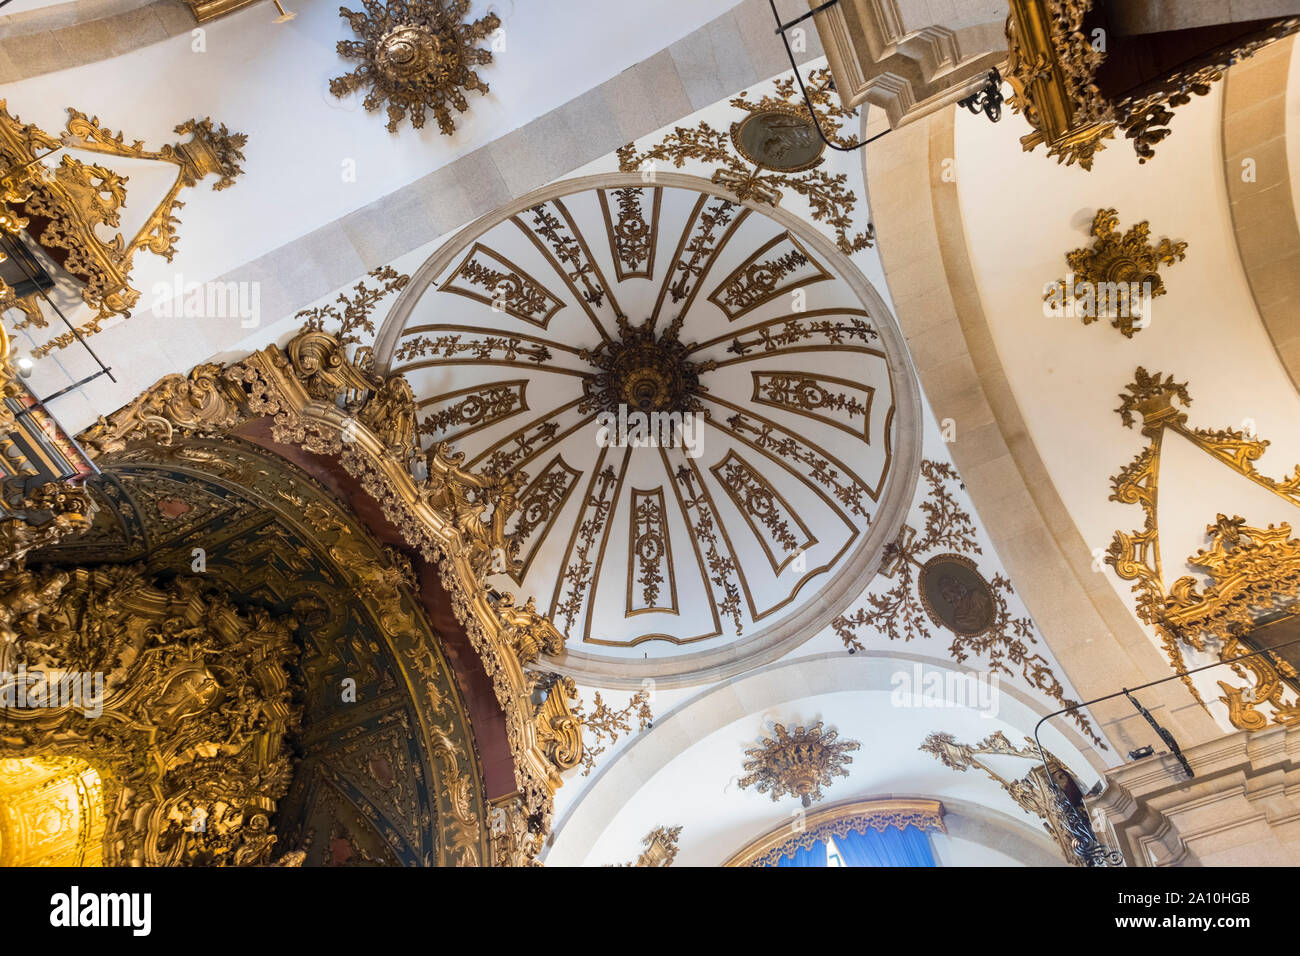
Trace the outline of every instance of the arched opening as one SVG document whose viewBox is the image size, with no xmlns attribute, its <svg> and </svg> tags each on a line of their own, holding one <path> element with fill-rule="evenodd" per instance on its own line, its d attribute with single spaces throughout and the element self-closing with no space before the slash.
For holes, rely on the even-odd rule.
<svg viewBox="0 0 1300 956">
<path fill-rule="evenodd" d="M 100 866 L 103 862 L 104 815 L 102 782 L 98 772 L 82 759 L 49 756 L 0 759 L 0 866 Z"/>
</svg>

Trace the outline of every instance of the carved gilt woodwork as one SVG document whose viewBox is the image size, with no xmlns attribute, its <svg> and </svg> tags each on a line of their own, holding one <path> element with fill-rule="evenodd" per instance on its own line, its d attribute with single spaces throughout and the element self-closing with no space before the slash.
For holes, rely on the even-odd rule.
<svg viewBox="0 0 1300 956">
<path fill-rule="evenodd" d="M 786 795 L 798 796 L 803 806 L 808 807 L 823 797 L 822 788 L 830 786 L 836 777 L 848 777 L 845 765 L 854 761 L 848 754 L 861 748 L 861 742 L 849 739 L 840 740 L 837 729 L 823 730 L 823 723 L 819 721 L 808 728 L 798 726 L 791 732 L 781 723 L 774 724 L 774 736 L 765 738 L 755 747 L 746 750 L 743 768 L 746 772 L 739 780 L 740 789 L 753 787 L 760 793 L 769 793 L 774 802 Z"/>
<path fill-rule="evenodd" d="M 292 764 L 286 738 L 298 728 L 301 707 L 293 703 L 288 669 L 297 652 L 287 624 L 262 611 L 237 609 L 207 581 L 180 577 L 165 585 L 152 584 L 141 565 L 121 565 L 90 569 L 24 568 L 21 560 L 0 574 L 5 692 L 0 712 L 0 754 L 9 757 L 77 757 L 93 766 L 103 783 L 104 865 L 266 865 L 277 841 L 268 823 L 291 778 Z M 70 675 L 83 691 L 33 704 L 29 696 L 37 675 Z M 279 862 L 295 866 L 302 857 L 294 850 Z"/>
<path fill-rule="evenodd" d="M 1167 585 L 1160 550 L 1158 503 L 1162 447 L 1168 434 L 1178 435 L 1221 464 L 1292 505 L 1300 506 L 1300 464 L 1285 479 L 1273 479 L 1255 469 L 1269 442 L 1238 429 L 1190 428 L 1185 407 L 1192 403 L 1187 384 L 1138 367 L 1116 410 L 1126 428 L 1138 424 L 1149 444 L 1113 478 L 1111 500 L 1140 506 L 1145 516 L 1142 529 L 1116 532 L 1104 558 L 1122 580 L 1132 581 L 1137 617 L 1154 628 L 1167 658 L 1195 699 L 1205 705 L 1188 672 L 1184 648 L 1215 652 L 1225 662 L 1245 652 L 1240 642 L 1265 614 L 1300 614 L 1300 546 L 1286 523 L 1264 528 L 1249 526 L 1243 517 L 1220 514 L 1206 527 L 1211 546 L 1187 558 L 1188 565 L 1204 570 L 1209 579 L 1202 590 L 1194 576 L 1182 575 Z M 1258 731 L 1272 722 L 1286 724 L 1300 718 L 1300 696 L 1280 679 L 1297 675 L 1288 663 L 1273 654 L 1261 654 L 1231 667 L 1246 683 L 1240 687 L 1219 681 L 1233 727 Z"/>
<path fill-rule="evenodd" d="M 1013 91 L 1009 99 L 1014 110 L 1023 114 L 1033 130 L 1020 138 L 1026 152 L 1045 142 L 1048 154 L 1069 165 L 1077 162 L 1084 170 L 1091 170 L 1095 156 L 1119 130 L 1130 140 L 1141 164 L 1155 155 L 1154 146 L 1169 135 L 1174 108 L 1190 102 L 1191 95 L 1205 96 L 1232 63 L 1252 55 L 1266 45 L 1300 31 L 1300 17 L 1276 21 L 1254 36 L 1196 59 L 1170 72 L 1167 76 L 1113 102 L 1097 88 L 1096 75 L 1107 54 L 1084 31 L 1084 20 L 1094 6 L 1092 0 L 1010 0 L 1011 13 L 1007 20 L 1008 64 L 1004 74 Z"/>
<path fill-rule="evenodd" d="M 523 476 L 472 474 L 460 466 L 462 458 L 438 444 L 421 455 L 416 439 L 414 399 L 400 374 L 381 380 L 370 372 L 368 349 L 351 358 L 339 337 L 321 327 L 339 312 L 328 316 L 307 312 L 308 326 L 282 349 L 274 345 L 226 367 L 202 366 L 184 378 L 169 376 L 126 408 L 91 427 L 82 438 L 95 454 L 131 449 L 134 443 L 154 436 L 227 434 L 242 423 L 269 416 L 274 440 L 337 458 L 342 468 L 356 479 L 413 548 L 438 567 L 454 609 L 492 680 L 506 723 L 519 788 L 530 816 L 549 826 L 551 798 L 561 782 L 560 773 L 577 764 L 582 749 L 580 728 L 564 724 L 570 713 L 564 683 L 534 703 L 535 680 L 524 668 L 555 641 L 549 624 L 527 603 L 518 608 L 483 585 L 486 574 L 515 566 L 517 546 L 505 532 Z M 363 322 L 380 297 L 362 282 L 351 300 L 341 296 L 348 323 Z M 404 279 L 377 269 L 372 275 L 391 289 Z M 553 734 L 564 725 L 564 744 L 558 745 Z M 424 477 L 416 478 L 412 463 L 419 465 Z"/>
<path fill-rule="evenodd" d="M 130 142 L 100 125 L 99 120 L 72 108 L 61 140 L 51 136 L 32 124 L 23 124 L 0 103 L 0 166 L 16 171 L 3 180 L 3 203 L 32 222 L 34 240 L 61 260 L 68 272 L 85 283 L 82 298 L 96 313 L 76 329 L 84 338 L 99 331 L 103 322 L 114 315 L 129 317 L 141 294 L 129 284 L 135 254 L 144 248 L 170 262 L 176 252 L 179 193 L 210 176 L 218 177 L 212 188 L 219 191 L 231 186 L 241 173 L 247 135 L 233 132 L 207 118 L 186 120 L 174 129 L 190 138 L 147 151 L 141 141 Z M 103 228 L 117 228 L 126 198 L 125 177 L 102 165 L 85 163 L 65 152 L 57 168 L 42 166 L 38 157 L 66 146 L 82 152 L 167 163 L 177 167 L 176 179 L 130 240 L 119 234 L 106 241 L 97 232 Z M 39 356 L 74 343 L 72 331 L 51 338 L 32 351 Z M 43 325 L 27 307 L 25 324 Z"/>
</svg>

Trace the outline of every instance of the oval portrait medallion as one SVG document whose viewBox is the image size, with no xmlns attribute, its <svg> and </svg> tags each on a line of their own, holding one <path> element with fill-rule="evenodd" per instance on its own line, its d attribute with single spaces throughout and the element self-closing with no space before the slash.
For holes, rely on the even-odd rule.
<svg viewBox="0 0 1300 956">
<path fill-rule="evenodd" d="M 738 123 L 732 125 L 731 136 L 734 147 L 750 162 L 768 169 L 784 172 L 795 172 L 808 169 L 819 163 L 826 146 L 809 116 L 802 110 L 769 109 L 753 113 Z"/>
<path fill-rule="evenodd" d="M 934 623 L 962 635 L 978 635 L 988 630 L 994 623 L 997 611 L 997 602 L 990 587 L 980 574 L 974 561 L 964 556 L 955 554 L 942 554 L 929 559 L 919 572 L 918 587 L 925 609 Z"/>
</svg>

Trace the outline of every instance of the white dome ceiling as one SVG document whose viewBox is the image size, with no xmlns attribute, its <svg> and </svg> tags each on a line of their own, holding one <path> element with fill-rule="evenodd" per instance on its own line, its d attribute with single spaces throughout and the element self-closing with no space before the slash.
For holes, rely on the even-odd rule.
<svg viewBox="0 0 1300 956">
<path fill-rule="evenodd" d="M 466 228 L 418 271 L 381 330 L 376 349 L 378 364 L 405 375 L 417 396 L 425 445 L 450 441 L 471 470 L 527 473 L 509 529 L 519 536 L 518 567 L 492 578 L 493 587 L 535 600 L 568 640 L 556 667 L 598 682 L 622 683 L 648 676 L 685 678 L 759 655 L 767 660 L 811 636 L 859 592 L 878 564 L 881 547 L 895 535 L 913 490 L 919 443 L 919 398 L 892 317 L 867 281 L 829 242 L 780 211 L 743 205 L 692 177 L 659 175 L 653 184 L 634 176 L 591 177 L 557 184 Z M 626 411 L 698 412 L 670 447 L 620 445 L 616 416 L 621 404 Z"/>
</svg>

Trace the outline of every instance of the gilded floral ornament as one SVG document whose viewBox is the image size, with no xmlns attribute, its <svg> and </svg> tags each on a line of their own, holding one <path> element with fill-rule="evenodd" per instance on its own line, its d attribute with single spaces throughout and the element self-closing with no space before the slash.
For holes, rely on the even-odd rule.
<svg viewBox="0 0 1300 956">
<path fill-rule="evenodd" d="M 1129 338 L 1150 322 L 1150 316 L 1141 316 L 1139 304 L 1167 293 L 1160 271 L 1161 266 L 1170 266 L 1186 258 L 1187 242 L 1163 238 L 1153 245 L 1150 238 L 1149 222 L 1142 221 L 1120 234 L 1118 213 L 1114 208 L 1097 210 L 1092 225 L 1093 246 L 1072 250 L 1065 255 L 1072 274 L 1071 280 L 1059 280 L 1050 287 L 1043 298 L 1060 307 L 1069 295 L 1091 307 L 1078 308 L 1085 326 L 1104 316 L 1112 319 L 1111 324 Z"/>
<path fill-rule="evenodd" d="M 1075 706 L 1045 656 L 1031 651 L 1030 645 L 1037 643 L 1031 618 L 1012 615 L 1007 599 L 1013 592 L 1010 581 L 998 573 L 986 581 L 972 555 L 981 555 L 971 515 L 959 506 L 952 489 L 960 477 L 949 463 L 923 459 L 920 473 L 930 489 L 921 508 L 927 519 L 920 531 L 905 523 L 896 541 L 887 548 L 880 574 L 896 582 L 886 593 L 868 593 L 864 607 L 833 619 L 832 627 L 850 653 L 865 650 L 859 630 L 875 631 L 893 640 L 929 639 L 932 627 L 945 629 L 954 635 L 948 654 L 960 664 L 975 655 L 985 659 L 989 670 L 1011 677 L 1018 673 L 1034 688 L 1054 699 L 1062 708 Z M 1083 732 L 1104 749 L 1104 745 L 1085 715 L 1075 708 L 1070 715 Z"/>
<path fill-rule="evenodd" d="M 839 740 L 837 730 L 823 731 L 823 723 L 819 721 L 810 727 L 796 727 L 792 734 L 784 725 L 777 723 L 774 727 L 775 736 L 763 739 L 758 746 L 746 750 L 743 768 L 747 773 L 738 782 L 742 789 L 753 787 L 760 793 L 770 793 L 774 802 L 786 795 L 798 796 L 804 808 L 823 798 L 822 788 L 831 785 L 835 777 L 848 777 L 845 766 L 854 760 L 849 754 L 862 748 L 860 742 L 849 739 Z"/>
<path fill-rule="evenodd" d="M 1032 737 L 1025 737 L 1025 747 L 1016 747 L 1000 730 L 973 745 L 960 743 L 948 732 L 931 732 L 918 749 L 933 756 L 950 769 L 963 773 L 972 768 L 981 770 L 1004 790 L 1021 809 L 1040 818 L 1046 831 L 1055 838 L 1063 856 L 1071 865 L 1089 867 L 1123 865 L 1123 858 L 1119 853 L 1099 843 L 1090 823 L 1081 788 L 1069 770 L 1055 755 L 1039 749 Z M 1034 761 L 1036 765 L 1021 779 L 1006 779 L 989 762 L 982 760 L 983 756 L 1016 757 Z"/>
<path fill-rule="evenodd" d="M 639 151 L 632 142 L 617 150 L 620 172 L 647 171 L 657 161 L 669 162 L 678 169 L 688 160 L 717 165 L 710 180 L 732 192 L 738 200 L 780 205 L 785 189 L 801 196 L 809 203 L 812 219 L 833 228 L 837 246 L 847 255 L 872 247 L 873 226 L 854 234 L 852 215 L 858 202 L 855 193 L 846 188 L 847 174 L 832 175 L 819 168 L 824 162 L 822 143 L 811 114 L 792 78 L 774 80 L 774 92 L 752 101 L 746 91 L 731 99 L 730 106 L 747 113 L 725 133 L 702 121 L 695 128 L 677 127 L 659 142 Z M 829 69 L 812 70 L 805 85 L 822 130 L 835 145 L 852 148 L 858 141 L 856 135 L 839 133 L 844 123 L 857 120 L 858 110 L 845 110 L 836 103 Z"/>
<path fill-rule="evenodd" d="M 679 825 L 672 827 L 658 826 L 643 838 L 642 843 L 644 849 L 635 862 L 623 864 L 624 867 L 659 868 L 671 866 L 679 851 L 678 841 L 683 827 Z"/>
<path fill-rule="evenodd" d="M 408 115 L 413 128 L 423 128 L 427 109 L 432 111 L 442 134 L 450 135 L 456 130 L 451 111 L 466 112 L 469 106 L 462 90 L 475 90 L 486 95 L 489 88 L 472 67 L 493 62 L 492 52 L 475 46 L 502 25 L 497 14 L 490 14 L 471 23 L 465 20 L 470 0 L 363 0 L 365 14 L 340 7 L 340 14 L 362 39 L 338 41 L 337 50 L 341 56 L 363 61 L 353 72 L 330 80 L 330 93 L 339 98 L 369 86 L 363 103 L 367 111 L 374 111 L 387 101 L 387 129 L 393 133 Z"/>
</svg>

